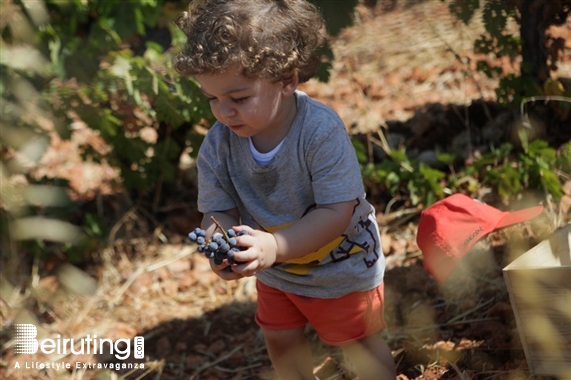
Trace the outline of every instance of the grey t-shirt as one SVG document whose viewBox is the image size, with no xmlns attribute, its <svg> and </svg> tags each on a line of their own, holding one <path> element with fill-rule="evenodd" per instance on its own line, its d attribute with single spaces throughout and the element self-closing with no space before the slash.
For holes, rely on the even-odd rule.
<svg viewBox="0 0 571 380">
<path fill-rule="evenodd" d="M 255 162 L 250 151 L 248 139 L 239 137 L 219 121 L 209 131 L 199 151 L 197 162 L 199 177 L 198 210 L 203 213 L 239 208 L 241 223 L 257 229 L 273 232 L 297 221 L 318 204 L 328 204 L 354 200 L 355 205 L 350 225 L 340 237 L 317 251 L 303 257 L 273 266 L 257 274 L 258 279 L 267 285 L 288 292 L 310 297 L 327 298 L 337 298 L 352 292 L 369 290 L 376 287 L 383 280 L 385 265 L 374 208 L 366 201 L 360 170 L 355 152 L 342 120 L 333 110 L 300 91 L 296 91 L 298 113 L 279 151 L 268 164 L 261 166 Z"/>
</svg>

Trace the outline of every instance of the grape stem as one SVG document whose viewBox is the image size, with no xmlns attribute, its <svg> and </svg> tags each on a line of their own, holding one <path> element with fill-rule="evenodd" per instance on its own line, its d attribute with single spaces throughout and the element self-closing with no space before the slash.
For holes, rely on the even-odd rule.
<svg viewBox="0 0 571 380">
<path fill-rule="evenodd" d="M 217 227 L 218 230 L 219 228 L 228 242 L 229 238 L 226 232 L 222 226 L 214 217 L 215 216 L 212 216 L 210 217 L 213 222 Z M 216 229 L 215 230 L 216 232 Z"/>
</svg>

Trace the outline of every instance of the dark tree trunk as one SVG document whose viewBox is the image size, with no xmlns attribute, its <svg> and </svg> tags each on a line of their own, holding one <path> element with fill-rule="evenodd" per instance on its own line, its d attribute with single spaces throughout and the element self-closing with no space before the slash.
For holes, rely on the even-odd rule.
<svg viewBox="0 0 571 380">
<path fill-rule="evenodd" d="M 550 6 L 548 1 L 542 0 L 522 0 L 521 7 L 521 13 L 520 34 L 522 46 L 522 55 L 521 76 L 534 81 L 541 86 L 545 80 L 549 78 L 550 72 L 547 62 L 548 56 L 545 47 L 545 33 L 548 26 L 546 18 L 546 11 L 549 11 Z"/>
</svg>

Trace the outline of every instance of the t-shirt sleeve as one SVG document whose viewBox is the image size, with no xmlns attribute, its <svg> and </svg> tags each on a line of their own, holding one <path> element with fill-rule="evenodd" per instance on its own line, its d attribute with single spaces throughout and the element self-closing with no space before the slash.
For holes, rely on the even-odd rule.
<svg viewBox="0 0 571 380">
<path fill-rule="evenodd" d="M 337 125 L 328 133 L 322 139 L 310 160 L 310 167 L 312 178 L 312 184 L 315 200 L 317 204 L 329 204 L 353 200 L 364 194 L 364 189 L 360 169 L 354 148 L 346 131 L 341 121 L 341 125 Z"/>
</svg>

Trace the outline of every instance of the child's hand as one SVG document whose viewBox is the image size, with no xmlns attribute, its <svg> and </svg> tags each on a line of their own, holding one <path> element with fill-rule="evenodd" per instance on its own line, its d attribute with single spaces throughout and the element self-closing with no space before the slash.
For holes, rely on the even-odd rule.
<svg viewBox="0 0 571 380">
<path fill-rule="evenodd" d="M 272 266 L 275 263 L 278 246 L 273 234 L 259 230 L 255 230 L 248 226 L 240 226 L 233 228 L 237 231 L 243 230 L 248 233 L 237 238 L 238 246 L 246 248 L 246 249 L 235 253 L 234 259 L 241 263 L 232 265 L 232 271 L 236 274 L 240 274 L 240 277 L 245 276 L 252 276 L 261 271 Z"/>
<path fill-rule="evenodd" d="M 226 260 L 220 265 L 215 264 L 214 259 L 209 259 L 211 268 L 218 276 L 227 281 L 240 279 L 245 276 L 232 270 L 232 265 Z"/>
</svg>

